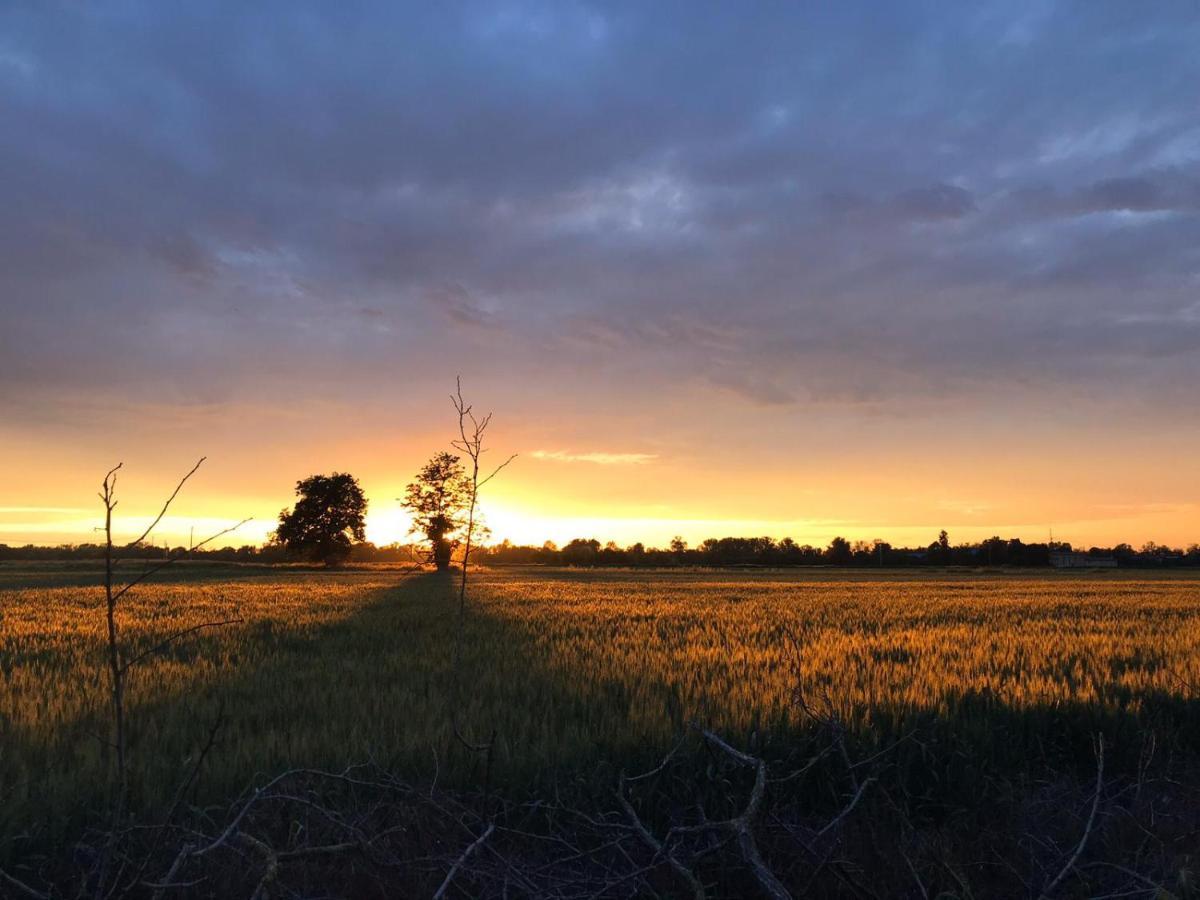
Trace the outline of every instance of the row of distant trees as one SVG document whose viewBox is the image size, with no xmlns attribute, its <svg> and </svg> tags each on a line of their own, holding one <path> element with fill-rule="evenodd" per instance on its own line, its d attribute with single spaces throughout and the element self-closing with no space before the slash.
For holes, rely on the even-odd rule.
<svg viewBox="0 0 1200 900">
<path fill-rule="evenodd" d="M 952 544 L 944 533 L 927 547 L 895 547 L 885 541 L 852 541 L 839 537 L 820 547 L 766 537 L 709 539 L 693 547 L 677 537 L 665 548 L 648 547 L 639 542 L 625 547 L 592 539 L 575 539 L 560 547 L 552 542 L 521 546 L 507 541 L 473 550 L 473 560 L 486 566 L 531 565 L 584 567 L 775 566 L 919 567 L 924 566 L 1048 566 L 1051 553 L 1074 553 L 1098 559 L 1115 559 L 1120 566 L 1137 567 L 1200 566 L 1200 544 L 1177 549 L 1150 542 L 1136 549 L 1128 544 L 1082 550 L 1064 542 L 1024 543 L 1020 539 L 993 537 L 981 542 Z M 442 529 L 446 522 L 434 522 L 435 529 L 424 528 L 413 543 L 378 546 L 360 539 L 337 545 L 337 560 L 364 563 L 410 562 L 436 555 L 449 566 L 459 545 L 452 531 Z M 319 552 L 307 552 L 278 541 L 263 545 L 193 550 L 192 558 L 210 561 L 271 564 L 304 558 L 323 563 Z M 33 546 L 11 547 L 0 544 L 0 560 L 82 560 L 103 558 L 104 545 L 87 544 L 46 547 Z M 140 558 L 164 558 L 169 554 L 187 554 L 187 549 L 145 545 L 118 550 L 119 555 Z M 430 530 L 442 544 L 429 537 Z"/>
<path fill-rule="evenodd" d="M 666 548 L 655 548 L 636 543 L 623 548 L 612 542 L 604 544 L 594 539 L 575 539 L 560 548 L 549 542 L 540 547 L 514 545 L 507 541 L 489 547 L 480 554 L 480 562 L 495 565 L 531 564 L 577 566 L 835 566 L 860 567 L 959 566 L 1049 566 L 1052 553 L 1072 553 L 1101 560 L 1114 559 L 1122 566 L 1200 566 L 1200 545 L 1194 544 L 1185 549 L 1176 549 L 1150 542 L 1137 551 L 1127 543 L 1108 548 L 1094 547 L 1081 551 L 1064 542 L 1026 544 L 1018 538 L 1005 539 L 997 536 L 978 543 L 951 544 L 945 530 L 929 546 L 895 547 L 883 540 L 852 542 L 839 536 L 823 547 L 797 543 L 788 537 L 778 541 L 769 537 L 732 537 L 708 539 L 693 548 L 678 537 Z"/>
</svg>

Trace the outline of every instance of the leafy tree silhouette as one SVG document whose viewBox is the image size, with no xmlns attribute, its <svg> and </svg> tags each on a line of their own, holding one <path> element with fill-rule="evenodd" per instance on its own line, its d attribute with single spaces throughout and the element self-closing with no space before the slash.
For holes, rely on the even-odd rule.
<svg viewBox="0 0 1200 900">
<path fill-rule="evenodd" d="M 272 539 L 286 548 L 289 553 L 304 556 L 312 561 L 324 563 L 328 567 L 337 567 L 349 558 L 353 541 L 363 541 L 365 537 L 365 514 L 367 502 L 360 486 L 351 474 L 336 472 L 330 475 L 315 475 L 297 483 L 296 492 L 300 498 L 292 511 L 282 510 L 279 517 L 279 524 Z"/>
<path fill-rule="evenodd" d="M 831 541 L 825 553 L 827 561 L 834 565 L 847 565 L 852 561 L 853 557 L 850 542 L 841 536 L 835 536 Z"/>
<path fill-rule="evenodd" d="M 572 540 L 563 547 L 560 555 L 564 564 L 571 566 L 592 566 L 597 563 L 601 548 L 600 542 L 595 539 L 584 539 L 580 538 Z"/>
<path fill-rule="evenodd" d="M 935 545 L 930 549 L 935 549 L 938 557 L 942 564 L 950 564 L 952 560 L 952 552 L 947 531 L 943 528 L 939 533 L 938 539 Z"/>
<path fill-rule="evenodd" d="M 449 570 L 452 553 L 458 543 L 457 534 L 465 523 L 464 516 L 471 498 L 471 487 L 459 457 L 447 452 L 439 452 L 432 457 L 418 473 L 415 481 L 408 485 L 402 505 L 413 514 L 413 529 L 423 534 L 430 544 L 433 560 L 438 571 Z"/>
</svg>

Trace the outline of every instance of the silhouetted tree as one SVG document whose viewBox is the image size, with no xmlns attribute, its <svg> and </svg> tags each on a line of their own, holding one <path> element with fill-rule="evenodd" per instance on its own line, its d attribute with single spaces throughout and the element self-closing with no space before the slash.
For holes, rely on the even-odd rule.
<svg viewBox="0 0 1200 900">
<path fill-rule="evenodd" d="M 932 556 L 938 560 L 941 564 L 946 565 L 951 563 L 952 553 L 947 531 L 944 529 L 939 532 L 937 541 L 929 547 Z"/>
<path fill-rule="evenodd" d="M 982 542 L 980 546 L 981 560 L 990 566 L 1008 563 L 1008 542 L 996 535 Z"/>
<path fill-rule="evenodd" d="M 791 537 L 785 537 L 776 545 L 780 563 L 786 565 L 795 565 L 800 556 L 800 549 Z"/>
<path fill-rule="evenodd" d="M 872 555 L 874 551 L 874 545 L 868 541 L 860 539 L 853 542 L 852 547 L 852 552 L 853 562 L 857 565 L 862 565 L 869 564 L 872 560 Z"/>
<path fill-rule="evenodd" d="M 596 564 L 601 548 L 600 541 L 593 539 L 574 539 L 564 546 L 561 551 L 561 559 L 564 564 L 571 566 L 592 566 Z"/>
<path fill-rule="evenodd" d="M 350 474 L 336 472 L 330 475 L 315 475 L 296 483 L 296 493 L 300 498 L 290 512 L 285 509 L 279 514 L 279 524 L 272 539 L 286 548 L 289 553 L 302 556 L 330 567 L 338 566 L 349 558 L 353 541 L 363 541 L 365 537 L 365 516 L 367 501 L 356 479 Z"/>
<path fill-rule="evenodd" d="M 836 565 L 845 565 L 850 563 L 852 558 L 851 545 L 847 540 L 839 536 L 835 536 L 831 541 L 826 551 L 826 558 L 829 563 Z"/>
<path fill-rule="evenodd" d="M 457 534 L 465 523 L 465 517 L 471 498 L 471 486 L 458 456 L 447 452 L 440 452 L 432 457 L 418 473 L 414 482 L 408 485 L 402 505 L 412 513 L 414 530 L 422 533 L 429 543 L 433 560 L 438 571 L 449 570 L 452 554 L 458 543 Z"/>
</svg>

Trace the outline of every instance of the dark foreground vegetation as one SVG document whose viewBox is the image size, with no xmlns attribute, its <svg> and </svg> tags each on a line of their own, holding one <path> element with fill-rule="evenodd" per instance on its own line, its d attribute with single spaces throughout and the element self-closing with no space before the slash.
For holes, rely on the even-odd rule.
<svg viewBox="0 0 1200 900">
<path fill-rule="evenodd" d="M 1154 734 L 1147 734 L 1140 767 L 1107 775 L 1099 742 L 1093 778 L 1034 767 L 1024 776 L 978 775 L 984 786 L 972 803 L 948 803 L 936 780 L 954 770 L 954 746 L 931 748 L 918 728 L 899 743 L 862 756 L 837 719 L 825 720 L 768 752 L 739 749 L 710 731 L 694 727 L 656 766 L 636 773 L 605 765 L 537 795 L 489 789 L 486 760 L 480 761 L 479 788 L 458 791 L 440 786 L 435 774 L 415 782 L 369 764 L 332 771 L 293 769 L 265 778 L 225 807 L 185 802 L 204 757 L 180 782 L 180 800 L 160 817 L 118 836 L 122 895 L 161 897 L 464 897 L 485 898 L 790 897 L 943 898 L 1194 897 L 1191 865 L 1200 818 L 1194 771 L 1173 766 L 1156 753 Z M 43 897 L 85 894 L 109 833 L 87 834 L 56 861 L 30 857 L 4 878 L 15 894 Z"/>
<path fill-rule="evenodd" d="M 0 896 L 80 897 L 100 894 L 135 897 L 956 897 L 1189 897 L 1200 818 L 1200 710 L 1194 693 L 1200 590 L 1190 578 L 997 577 L 797 573 L 784 575 L 535 571 L 480 575 L 462 632 L 456 625 L 454 579 L 391 569 L 323 571 L 180 563 L 129 600 L 125 640 L 133 654 L 192 624 L 237 617 L 237 623 L 196 632 L 155 657 L 129 686 L 130 807 L 120 830 L 111 829 L 104 704 L 95 566 L 0 566 L 6 711 Z"/>
</svg>

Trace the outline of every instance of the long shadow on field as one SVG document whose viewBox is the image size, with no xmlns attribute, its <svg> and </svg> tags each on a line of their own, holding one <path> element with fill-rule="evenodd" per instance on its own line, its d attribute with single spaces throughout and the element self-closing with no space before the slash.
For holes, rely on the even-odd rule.
<svg viewBox="0 0 1200 900">
<path fill-rule="evenodd" d="M 389 587 L 377 586 L 383 572 L 363 589 L 349 616 L 343 612 L 297 625 L 285 613 L 222 629 L 201 632 L 177 642 L 132 674 L 131 697 L 130 705 L 128 726 L 134 808 L 153 809 L 168 802 L 213 723 L 221 719 L 217 745 L 209 756 L 198 797 L 223 798 L 240 791 L 255 774 L 299 766 L 338 766 L 373 759 L 389 766 L 422 759 L 429 768 L 446 730 L 440 724 L 447 695 L 453 619 L 447 580 L 431 576 L 409 578 Z M 107 687 L 99 643 L 84 652 L 92 669 L 65 689 L 75 696 L 60 705 L 66 710 L 85 708 L 87 712 L 44 716 L 36 728 L 7 713 L 0 720 L 0 793 L 6 801 L 0 809 L 0 835 L 30 831 L 69 834 L 103 808 L 109 769 Z M 39 701 L 52 710 L 60 698 L 46 696 Z M 49 658 L 37 664 L 50 670 L 56 662 Z"/>
<path fill-rule="evenodd" d="M 495 782 L 517 784 L 607 752 L 629 730 L 612 727 L 612 715 L 623 718 L 623 707 L 612 705 L 614 686 L 573 684 L 543 664 L 529 631 L 513 620 L 473 606 L 466 620 L 460 668 L 453 666 L 458 603 L 452 579 L 432 574 L 409 577 L 392 586 L 366 588 L 351 615 L 301 627 L 271 618 L 189 637 L 155 658 L 154 666 L 137 674 L 139 693 L 153 698 L 130 706 L 128 726 L 134 808 L 148 811 L 166 806 L 215 720 L 222 723 L 195 796 L 200 800 L 224 800 L 240 792 L 256 775 L 300 767 L 340 768 L 371 761 L 418 781 L 438 777 L 443 784 L 476 784 L 480 778 L 481 757 L 465 750 L 453 731 L 455 717 L 465 733 L 482 738 L 496 730 Z M 81 689 L 92 699 L 93 712 L 32 731 L 11 719 L 4 730 L 4 752 L 0 759 L 0 788 L 8 800 L 0 814 L 0 835 L 33 831 L 60 837 L 75 833 L 103 809 L 110 762 L 100 737 L 107 734 L 106 687 L 99 646 L 95 648 L 96 669 Z"/>
</svg>

